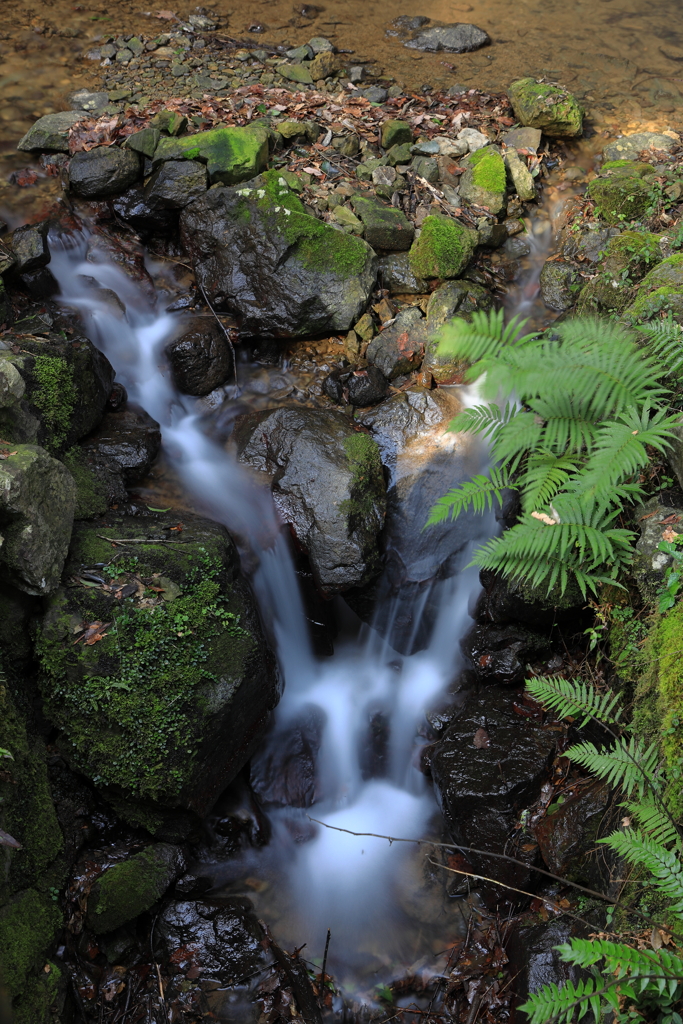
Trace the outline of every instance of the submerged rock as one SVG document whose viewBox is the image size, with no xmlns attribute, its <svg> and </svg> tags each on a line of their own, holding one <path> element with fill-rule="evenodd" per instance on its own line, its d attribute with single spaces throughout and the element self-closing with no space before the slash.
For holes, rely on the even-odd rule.
<svg viewBox="0 0 683 1024">
<path fill-rule="evenodd" d="M 404 43 L 407 48 L 435 52 L 443 50 L 456 53 L 470 52 L 490 43 L 490 38 L 485 31 L 472 24 L 458 23 L 442 26 L 434 26 L 423 30 L 414 38 Z"/>
<path fill-rule="evenodd" d="M 334 594 L 365 583 L 379 572 L 378 535 L 384 523 L 385 505 L 385 487 L 378 447 L 368 435 L 354 429 L 346 415 L 336 411 L 281 409 L 248 414 L 238 419 L 233 436 L 241 462 L 266 475 L 270 479 L 275 503 L 284 522 L 289 523 L 299 543 L 308 554 L 316 584 L 325 594 Z"/>
<path fill-rule="evenodd" d="M 637 161 L 643 151 L 658 151 L 671 152 L 681 143 L 667 135 L 653 132 L 639 132 L 619 138 L 605 146 L 603 153 L 605 160 L 611 161 L 623 159 Z"/>
<path fill-rule="evenodd" d="M 550 83 L 539 83 L 533 78 L 523 78 L 512 83 L 508 92 L 516 117 L 523 126 L 540 129 L 549 137 L 572 137 L 582 134 L 582 110 L 573 95 L 562 86 Z"/>
<path fill-rule="evenodd" d="M 185 868 L 185 860 L 179 847 L 164 843 L 159 843 L 148 847 L 124 861 L 113 865 L 105 870 L 92 887 L 88 899 L 86 924 L 97 934 L 108 933 L 133 920 L 153 906 Z"/>
<path fill-rule="evenodd" d="M 58 589 L 47 607 L 39 636 L 40 682 L 46 716 L 60 731 L 59 746 L 72 765 L 108 795 L 118 813 L 153 833 L 160 828 L 162 808 L 184 808 L 203 816 L 247 760 L 279 694 L 277 673 L 262 633 L 254 601 L 240 575 L 237 551 L 222 525 L 183 513 L 182 525 L 174 515 L 123 516 L 112 513 L 96 523 L 75 524 L 64 580 L 87 572 L 103 581 L 100 587 L 82 584 Z M 116 567 L 110 570 L 113 548 L 110 538 L 118 541 Z M 126 538 L 146 542 L 126 545 Z"/>
<path fill-rule="evenodd" d="M 267 172 L 262 188 L 215 188 L 186 208 L 181 215 L 181 237 L 191 256 L 198 281 L 214 304 L 235 310 L 240 316 L 244 334 L 272 337 L 287 337 L 348 330 L 364 311 L 376 278 L 376 261 L 373 250 L 360 238 L 338 231 L 304 212 L 303 205 L 276 172 Z"/>
<path fill-rule="evenodd" d="M 76 502 L 76 487 L 69 471 L 39 446 L 16 444 L 0 463 L 0 514 L 2 542 L 0 546 L 0 572 L 5 581 L 26 593 L 41 596 L 50 594 L 58 584 L 68 549 Z"/>
<path fill-rule="evenodd" d="M 207 394 L 227 381 L 233 369 L 231 352 L 225 335 L 217 324 L 212 324 L 207 328 L 192 328 L 168 344 L 165 351 L 170 363 L 176 387 L 185 394 L 200 396 Z"/>
</svg>

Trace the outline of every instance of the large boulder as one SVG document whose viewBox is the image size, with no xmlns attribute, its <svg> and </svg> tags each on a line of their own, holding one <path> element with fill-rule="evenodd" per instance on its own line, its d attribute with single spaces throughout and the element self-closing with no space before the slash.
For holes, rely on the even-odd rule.
<svg viewBox="0 0 683 1024">
<path fill-rule="evenodd" d="M 182 239 L 192 259 L 198 282 L 215 305 L 232 309 L 239 313 L 244 334 L 284 337 L 348 330 L 364 311 L 376 279 L 376 261 L 373 250 L 362 239 L 338 231 L 304 212 L 303 204 L 276 173 L 268 172 L 261 188 L 214 188 L 184 209 L 180 221 Z"/>
<path fill-rule="evenodd" d="M 197 161 L 206 165 L 210 184 L 234 185 L 253 178 L 266 169 L 269 154 L 270 130 L 260 123 L 245 127 L 220 127 L 188 136 L 161 138 L 154 151 L 153 165 L 155 169 L 163 162 L 185 160 Z"/>
<path fill-rule="evenodd" d="M 534 78 L 523 78 L 513 83 L 507 91 L 516 116 L 521 125 L 540 129 L 549 137 L 573 137 L 581 134 L 583 113 L 576 100 L 570 92 L 558 84 L 537 82 Z"/>
<path fill-rule="evenodd" d="M 59 746 L 71 764 L 107 794 L 119 813 L 153 831 L 158 828 L 159 808 L 189 809 L 202 817 L 249 757 L 279 695 L 278 675 L 261 629 L 253 597 L 241 577 L 236 549 L 222 526 L 184 513 L 182 523 L 170 515 L 133 517 L 110 514 L 94 524 L 76 523 L 64 578 L 78 585 L 60 588 L 48 604 L 39 634 L 40 683 L 47 717 L 60 731 Z"/>
<path fill-rule="evenodd" d="M 92 886 L 88 899 L 86 924 L 98 934 L 111 932 L 134 919 L 152 907 L 184 869 L 185 860 L 179 847 L 166 843 L 152 844 L 128 859 L 108 867 Z"/>
<path fill-rule="evenodd" d="M 679 323 L 683 317 L 683 254 L 677 253 L 663 260 L 645 275 L 637 289 L 637 294 L 633 302 L 627 307 L 626 312 L 632 319 L 639 321 L 648 321 L 661 312 L 671 312 Z"/>
<path fill-rule="evenodd" d="M 161 433 L 159 424 L 140 407 L 131 403 L 127 403 L 120 408 L 107 412 L 96 430 L 83 443 L 83 448 L 86 454 L 105 459 L 116 466 L 127 483 L 133 483 L 143 478 L 149 471 L 160 450 L 161 444 Z"/>
<path fill-rule="evenodd" d="M 57 587 L 68 549 L 76 502 L 76 489 L 71 473 L 39 446 L 18 444 L 4 449 L 0 469 L 0 573 L 4 579 L 25 593 L 42 596 L 50 593 Z"/>
<path fill-rule="evenodd" d="M 199 161 L 181 160 L 173 161 L 169 160 L 161 164 L 146 182 L 144 192 L 144 201 L 152 209 L 174 210 L 183 208 L 203 194 L 208 186 L 206 166 Z"/>
<path fill-rule="evenodd" d="M 611 176 L 594 178 L 589 184 L 586 195 L 595 202 L 596 213 L 606 222 L 611 225 L 620 225 L 625 221 L 637 220 L 643 217 L 650 206 L 654 203 L 655 194 L 651 185 L 629 173 Z"/>
<path fill-rule="evenodd" d="M 377 539 L 384 523 L 385 505 L 385 487 L 378 446 L 367 434 L 354 429 L 348 417 L 337 411 L 283 408 L 245 415 L 237 421 L 233 437 L 240 461 L 263 474 L 270 480 L 276 505 L 283 520 L 291 526 L 298 542 L 308 554 L 316 583 L 325 594 L 333 594 L 363 584 L 376 575 L 380 567 Z"/>
<path fill-rule="evenodd" d="M 116 146 L 103 146 L 94 148 L 86 152 L 78 152 L 72 158 L 69 164 L 68 175 L 70 189 L 77 195 L 84 198 L 92 198 L 111 195 L 123 191 L 136 182 L 140 175 L 141 167 L 138 154 L 127 148 L 120 148 Z"/>
<path fill-rule="evenodd" d="M 17 355 L 12 350 L 16 345 L 11 335 L 4 338 L 8 347 L 0 350 L 0 434 L 6 440 L 31 444 L 38 443 L 52 452 L 61 452 L 95 429 L 104 414 L 114 379 L 114 371 L 106 357 L 86 338 L 76 337 L 66 340 L 54 332 L 45 337 L 26 335 L 16 339 Z"/>
<path fill-rule="evenodd" d="M 352 201 L 354 212 L 360 219 L 364 227 L 364 236 L 369 245 L 376 249 L 393 250 L 400 251 L 409 249 L 412 243 L 414 235 L 414 227 L 402 211 L 367 197 L 355 197 Z"/>
<path fill-rule="evenodd" d="M 537 798 L 555 753 L 556 734 L 515 713 L 515 693 L 489 687 L 479 695 L 470 697 L 434 747 L 429 757 L 432 775 L 449 830 L 455 842 L 484 851 L 502 854 L 509 851 L 509 841 L 520 813 Z M 523 866 L 467 852 L 468 859 L 481 874 L 527 889 L 528 871 Z"/>
</svg>

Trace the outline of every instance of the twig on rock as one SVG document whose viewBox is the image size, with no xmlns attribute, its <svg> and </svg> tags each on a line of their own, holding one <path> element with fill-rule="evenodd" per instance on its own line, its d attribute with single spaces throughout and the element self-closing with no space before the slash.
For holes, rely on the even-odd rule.
<svg viewBox="0 0 683 1024">
<path fill-rule="evenodd" d="M 233 343 L 229 333 L 218 316 L 208 297 L 202 284 L 198 282 L 200 290 L 209 308 L 224 334 L 228 342 L 231 352 L 233 363 L 235 386 L 238 386 L 236 357 Z"/>
</svg>

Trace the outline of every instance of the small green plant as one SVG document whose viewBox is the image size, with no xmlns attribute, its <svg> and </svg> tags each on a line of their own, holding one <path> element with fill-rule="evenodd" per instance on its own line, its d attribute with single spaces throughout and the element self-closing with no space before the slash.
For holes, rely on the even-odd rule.
<svg viewBox="0 0 683 1024">
<path fill-rule="evenodd" d="M 562 961 L 583 969 L 585 975 L 580 981 L 545 985 L 521 1006 L 532 1024 L 546 1024 L 551 1021 L 579 1021 L 591 1012 L 596 1024 L 606 1018 L 625 1023 L 637 1019 L 666 1024 L 681 1024 L 680 1008 L 683 995 L 683 958 L 664 946 L 671 941 L 672 933 L 683 921 L 683 869 L 681 835 L 665 799 L 666 780 L 660 767 L 659 754 L 655 743 L 648 747 L 640 740 L 628 735 L 618 697 L 611 692 L 599 693 L 587 683 L 555 677 L 539 677 L 527 681 L 527 689 L 534 698 L 563 717 L 577 718 L 582 726 L 592 719 L 604 725 L 614 741 L 610 748 L 598 748 L 593 742 L 583 742 L 568 749 L 565 755 L 624 793 L 627 816 L 619 829 L 599 841 L 648 879 L 648 893 L 659 896 L 666 908 L 667 922 L 653 929 L 652 948 L 636 948 L 631 942 L 599 937 L 575 939 L 556 947 Z M 605 927 L 611 928 L 615 908 L 610 906 Z"/>
<path fill-rule="evenodd" d="M 662 589 L 658 593 L 658 609 L 660 613 L 664 613 L 673 607 L 677 597 L 683 585 L 683 552 L 679 546 L 683 541 L 683 536 L 677 536 L 671 541 L 663 540 L 657 545 L 657 550 L 673 558 L 673 564 L 667 568 Z"/>
<path fill-rule="evenodd" d="M 583 596 L 605 583 L 615 583 L 633 556 L 634 533 L 616 521 L 623 505 L 644 495 L 639 475 L 651 458 L 647 447 L 666 452 L 675 420 L 663 402 L 668 393 L 660 381 L 668 371 L 656 356 L 639 348 L 631 334 L 613 322 L 579 318 L 560 324 L 552 333 L 520 335 L 523 325 L 515 321 L 504 327 L 502 312 L 474 312 L 471 323 L 455 319 L 442 332 L 440 352 L 471 364 L 467 379 L 477 382 L 482 400 L 452 420 L 449 430 L 470 432 L 489 441 L 492 466 L 488 473 L 475 476 L 440 499 L 429 514 L 428 525 L 436 525 L 469 509 L 482 513 L 496 502 L 502 505 L 506 491 L 518 492 L 521 509 L 517 524 L 476 550 L 472 563 L 535 586 L 544 585 L 549 594 L 556 587 L 562 595 L 570 584 L 578 586 Z"/>
</svg>

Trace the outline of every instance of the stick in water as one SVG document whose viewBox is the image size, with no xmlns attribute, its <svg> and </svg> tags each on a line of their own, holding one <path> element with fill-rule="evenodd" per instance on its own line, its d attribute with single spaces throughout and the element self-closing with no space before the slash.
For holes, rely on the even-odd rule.
<svg viewBox="0 0 683 1024">
<path fill-rule="evenodd" d="M 320 998 L 321 1006 L 324 1006 L 324 998 L 325 976 L 326 966 L 331 935 L 331 931 L 328 927 L 322 967 L 320 990 Z"/>
</svg>

